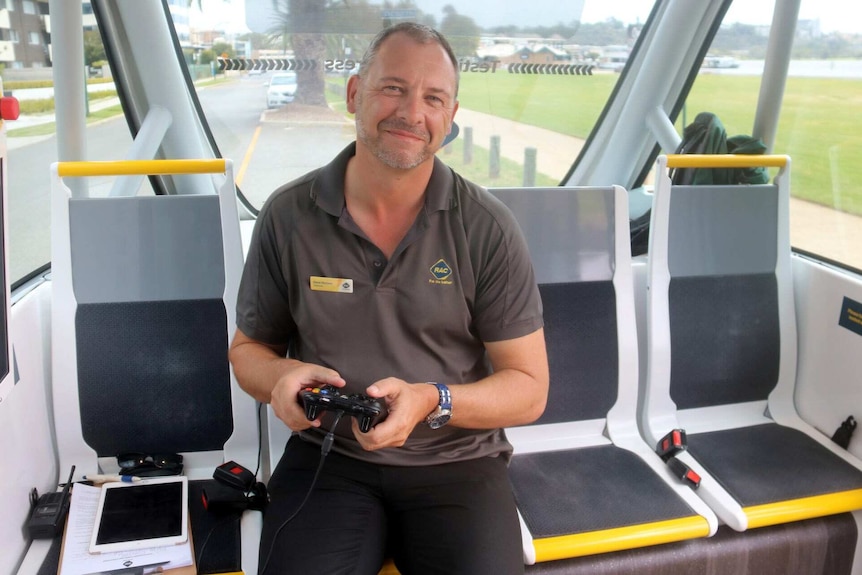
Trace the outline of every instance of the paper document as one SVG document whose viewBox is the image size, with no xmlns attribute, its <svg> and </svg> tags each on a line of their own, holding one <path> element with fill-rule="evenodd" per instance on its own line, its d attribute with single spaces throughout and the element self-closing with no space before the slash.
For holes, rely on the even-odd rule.
<svg viewBox="0 0 862 575">
<path fill-rule="evenodd" d="M 184 544 L 142 549 L 132 551 L 94 554 L 89 553 L 89 545 L 96 518 L 96 514 L 101 488 L 78 483 L 73 486 L 67 524 L 64 536 L 59 575 L 84 575 L 164 562 L 169 562 L 161 567 L 165 570 L 192 565 L 193 557 L 191 538 Z"/>
</svg>

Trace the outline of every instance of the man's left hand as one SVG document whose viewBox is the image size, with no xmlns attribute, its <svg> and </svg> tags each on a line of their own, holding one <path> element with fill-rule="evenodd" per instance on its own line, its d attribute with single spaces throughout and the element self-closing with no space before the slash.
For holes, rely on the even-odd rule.
<svg viewBox="0 0 862 575">
<path fill-rule="evenodd" d="M 378 381 L 368 387 L 365 393 L 369 396 L 385 402 L 388 413 L 387 418 L 366 433 L 361 432 L 356 421 L 352 422 L 354 433 L 360 445 L 367 451 L 372 451 L 387 447 L 399 447 L 403 445 L 417 424 L 425 419 L 438 403 L 439 399 L 438 391 L 434 386 L 421 384 L 411 384 L 398 378 L 387 378 Z"/>
</svg>

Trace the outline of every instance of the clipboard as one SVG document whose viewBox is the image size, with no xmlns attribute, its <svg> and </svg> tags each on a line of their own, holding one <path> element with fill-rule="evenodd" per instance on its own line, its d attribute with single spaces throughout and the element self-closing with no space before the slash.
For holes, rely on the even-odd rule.
<svg viewBox="0 0 862 575">
<path fill-rule="evenodd" d="M 104 560 L 108 554 L 89 554 L 88 548 L 93 526 L 95 522 L 95 512 L 100 488 L 77 483 L 72 490 L 72 501 L 62 538 L 57 575 L 89 575 L 95 573 L 110 573 L 116 571 L 120 574 L 125 572 L 117 569 L 124 567 L 121 561 L 113 568 L 104 568 L 107 564 Z M 189 520 L 188 539 L 185 544 L 172 546 L 168 549 L 176 553 L 180 552 L 190 560 L 190 564 L 170 569 L 163 569 L 161 573 L 172 575 L 197 575 L 197 570 L 193 542 L 191 525 Z M 149 560 L 142 560 L 141 565 L 161 561 L 163 549 L 155 549 Z"/>
<path fill-rule="evenodd" d="M 169 569 L 161 569 L 157 572 L 163 575 L 197 575 L 196 559 L 193 551 L 192 553 L 192 564 L 186 566 Z M 60 557 L 58 567 L 57 575 L 63 575 L 63 559 L 66 542 L 65 529 L 61 544 Z M 188 544 L 194 549 L 192 538 L 191 526 L 189 522 L 189 539 Z M 87 575 L 109 573 L 114 573 L 111 571 L 102 571 Z M 66 526 L 68 528 L 68 520 Z"/>
</svg>

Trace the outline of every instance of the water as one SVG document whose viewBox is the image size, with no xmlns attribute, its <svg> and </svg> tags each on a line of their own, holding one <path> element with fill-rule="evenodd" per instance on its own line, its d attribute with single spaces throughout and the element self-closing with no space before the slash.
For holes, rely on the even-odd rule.
<svg viewBox="0 0 862 575">
<path fill-rule="evenodd" d="M 793 77 L 849 78 L 862 78 L 862 60 L 791 60 L 789 65 L 788 76 Z M 731 75 L 762 75 L 764 66 L 764 60 L 737 60 L 739 67 L 735 68 L 703 68 L 700 73 L 711 73 Z"/>
</svg>

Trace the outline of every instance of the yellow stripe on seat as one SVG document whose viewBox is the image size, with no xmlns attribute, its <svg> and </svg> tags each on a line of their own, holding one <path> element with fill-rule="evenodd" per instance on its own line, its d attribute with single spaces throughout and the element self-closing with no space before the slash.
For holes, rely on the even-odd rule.
<svg viewBox="0 0 862 575">
<path fill-rule="evenodd" d="M 855 510 L 862 509 L 862 489 L 857 489 L 836 493 L 802 498 L 742 508 L 748 520 L 748 528 L 755 528 L 841 513 Z"/>
<path fill-rule="evenodd" d="M 537 562 L 541 562 L 596 554 L 660 544 L 707 536 L 710 530 L 707 520 L 700 516 L 684 518 L 576 534 L 538 539 L 534 540 Z"/>
<path fill-rule="evenodd" d="M 377 575 L 400 575 L 400 573 L 396 567 L 392 559 L 387 559 L 382 568 Z"/>
<path fill-rule="evenodd" d="M 784 155 L 752 155 L 730 154 L 668 154 L 667 159 L 667 167 L 672 168 L 733 168 L 756 167 L 783 167 L 787 164 L 788 156 Z"/>
<path fill-rule="evenodd" d="M 174 160 L 135 160 L 113 161 L 91 161 L 59 162 L 57 166 L 59 177 L 65 177 L 139 175 L 201 174 L 214 173 L 225 173 L 225 159 L 176 159 Z"/>
</svg>

